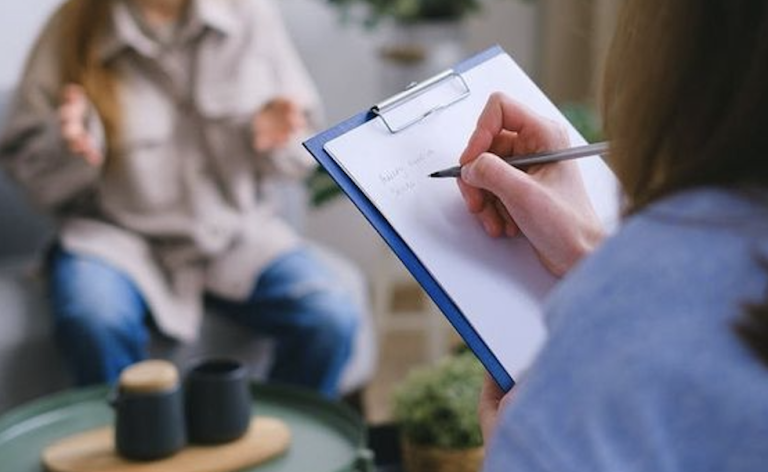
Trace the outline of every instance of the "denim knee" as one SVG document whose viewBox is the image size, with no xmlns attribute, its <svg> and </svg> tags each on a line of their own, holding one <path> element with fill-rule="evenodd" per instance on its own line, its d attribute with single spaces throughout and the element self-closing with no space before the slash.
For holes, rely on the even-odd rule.
<svg viewBox="0 0 768 472">
<path fill-rule="evenodd" d="M 53 258 L 50 269 L 50 290 L 56 335 L 63 348 L 79 352 L 83 356 L 103 356 L 119 346 L 133 350 L 140 350 L 147 341 L 149 336 L 144 323 L 147 313 L 143 297 L 129 278 L 102 261 L 69 253 L 59 250 Z"/>
<path fill-rule="evenodd" d="M 64 306 L 54 307 L 55 317 L 55 328 L 60 341 L 66 343 L 88 342 L 88 340 L 96 340 L 98 345 L 107 346 L 118 340 L 123 343 L 128 342 L 138 346 L 146 343 L 148 336 L 142 323 L 134 313 L 130 313 L 128 307 L 120 307 L 115 303 L 105 303 L 85 297 Z"/>
<path fill-rule="evenodd" d="M 359 324 L 359 311 L 348 298 L 337 293 L 323 293 L 313 295 L 304 300 L 305 309 L 308 314 L 307 321 L 304 325 L 309 334 L 318 340 L 322 339 L 322 344 L 329 346 L 349 346 L 354 338 Z"/>
</svg>

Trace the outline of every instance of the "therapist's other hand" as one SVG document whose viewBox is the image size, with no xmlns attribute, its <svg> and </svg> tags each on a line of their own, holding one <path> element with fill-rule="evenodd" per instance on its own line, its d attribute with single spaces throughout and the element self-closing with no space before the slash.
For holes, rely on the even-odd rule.
<svg viewBox="0 0 768 472">
<path fill-rule="evenodd" d="M 532 167 L 525 172 L 506 164 L 499 156 L 523 155 L 569 147 L 568 133 L 562 125 L 538 115 L 502 94 L 497 93 L 492 95 L 478 121 L 477 127 L 460 159 L 464 169 L 458 182 L 469 211 L 477 216 L 487 233 L 493 237 L 524 235 L 531 243 L 545 267 L 556 276 L 563 276 L 585 255 L 591 252 L 603 238 L 603 230 L 587 194 L 576 162 L 563 162 Z"/>
<path fill-rule="evenodd" d="M 306 129 L 307 124 L 304 110 L 293 101 L 287 98 L 281 97 L 271 101 L 260 110 L 254 118 L 253 123 L 254 147 L 257 152 L 266 152 L 275 150 L 286 146 L 292 138 Z"/>
<path fill-rule="evenodd" d="M 61 135 L 67 148 L 70 153 L 81 158 L 89 164 L 96 167 L 101 166 L 104 161 L 104 155 L 99 149 L 95 139 L 88 129 L 87 124 L 87 119 L 90 106 L 84 90 L 81 86 L 70 84 L 63 87 L 61 98 L 61 104 L 58 110 L 59 124 Z"/>
<path fill-rule="evenodd" d="M 509 404 L 512 399 L 514 390 L 506 394 L 499 387 L 490 375 L 486 374 L 478 405 L 478 414 L 481 428 L 484 440 L 484 444 L 488 445 L 495 432 L 500 414 L 505 407 Z"/>
</svg>

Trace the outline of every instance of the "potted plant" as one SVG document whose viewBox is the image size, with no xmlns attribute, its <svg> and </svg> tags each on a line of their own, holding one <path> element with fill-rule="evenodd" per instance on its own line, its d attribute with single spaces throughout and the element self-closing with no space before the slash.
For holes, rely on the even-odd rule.
<svg viewBox="0 0 768 472">
<path fill-rule="evenodd" d="M 484 368 L 469 350 L 442 360 L 437 366 L 420 368 L 412 371 L 395 391 L 394 400 L 394 416 L 400 428 L 403 459 L 406 472 L 428 471 L 433 472 L 473 472 L 479 470 L 483 459 L 482 437 L 476 410 L 484 374 Z"/>
</svg>

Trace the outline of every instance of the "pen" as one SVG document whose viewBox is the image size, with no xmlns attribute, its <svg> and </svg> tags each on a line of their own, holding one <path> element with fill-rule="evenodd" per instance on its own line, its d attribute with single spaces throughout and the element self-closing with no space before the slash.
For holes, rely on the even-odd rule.
<svg viewBox="0 0 768 472">
<path fill-rule="evenodd" d="M 609 142 L 598 143 L 555 151 L 551 151 L 540 153 L 521 156 L 515 156 L 503 158 L 506 163 L 519 168 L 580 158 L 598 155 L 606 155 L 609 150 Z M 429 174 L 429 177 L 436 178 L 458 178 L 461 174 L 462 165 L 449 168 Z"/>
</svg>

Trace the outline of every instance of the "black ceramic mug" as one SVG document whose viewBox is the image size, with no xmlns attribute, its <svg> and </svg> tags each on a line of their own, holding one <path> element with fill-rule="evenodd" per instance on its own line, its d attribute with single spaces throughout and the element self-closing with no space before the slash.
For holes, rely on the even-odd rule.
<svg viewBox="0 0 768 472">
<path fill-rule="evenodd" d="M 199 444 L 219 444 L 233 441 L 243 436 L 249 428 L 251 417 L 251 399 L 248 383 L 248 375 L 246 367 L 238 361 L 229 359 L 211 359 L 199 363 L 188 372 L 185 383 L 185 399 L 188 437 L 191 442 Z"/>
<path fill-rule="evenodd" d="M 178 372 L 172 364 L 164 361 L 147 361 L 130 367 L 121 373 L 120 381 L 110 400 L 116 412 L 115 433 L 115 444 L 118 454 L 129 460 L 142 461 L 156 460 L 172 456 L 186 445 L 186 425 L 183 402 L 184 398 Z"/>
</svg>

